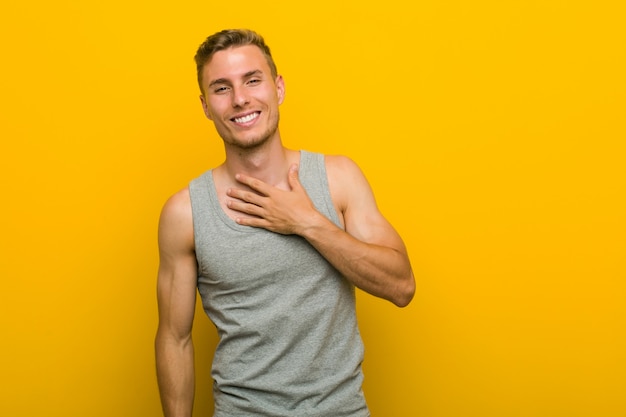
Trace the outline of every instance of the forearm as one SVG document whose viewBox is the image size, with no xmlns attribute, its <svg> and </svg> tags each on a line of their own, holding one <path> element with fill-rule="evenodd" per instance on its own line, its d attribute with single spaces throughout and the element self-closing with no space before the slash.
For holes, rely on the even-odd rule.
<svg viewBox="0 0 626 417">
<path fill-rule="evenodd" d="M 366 243 L 357 239 L 324 218 L 316 221 L 314 225 L 308 227 L 299 233 L 347 279 L 357 287 L 373 295 L 390 301 L 400 307 L 406 306 L 412 299 L 415 289 L 415 284 L 409 260 L 407 254 L 396 249 L 380 245 Z"/>
<path fill-rule="evenodd" d="M 192 413 L 195 387 L 194 364 L 194 355 L 193 344 L 190 337 L 179 341 L 159 331 L 155 343 L 157 376 L 163 411 L 165 417 L 191 417 Z"/>
</svg>

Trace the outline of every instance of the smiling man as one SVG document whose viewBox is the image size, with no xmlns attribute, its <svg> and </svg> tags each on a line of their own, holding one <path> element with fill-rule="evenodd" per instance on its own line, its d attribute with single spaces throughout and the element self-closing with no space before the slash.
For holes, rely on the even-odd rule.
<svg viewBox="0 0 626 417">
<path fill-rule="evenodd" d="M 226 158 L 222 164 L 206 172 L 168 200 L 162 210 L 159 226 L 160 262 L 157 287 L 159 324 L 155 343 L 158 379 L 164 413 L 167 417 L 192 415 L 194 388 L 193 346 L 191 336 L 196 294 L 199 290 L 205 311 L 218 330 L 219 340 L 213 361 L 215 417 L 248 416 L 370 416 L 362 390 L 363 347 L 356 320 L 354 287 L 403 307 L 411 301 L 416 287 L 407 252 L 400 236 L 378 210 L 370 186 L 358 166 L 348 158 L 287 149 L 283 146 L 279 129 L 279 107 L 285 98 L 285 85 L 261 36 L 249 30 L 225 30 L 208 37 L 197 51 L 196 60 L 203 109 L 223 140 Z"/>
<path fill-rule="evenodd" d="M 206 86 L 202 85 L 203 93 L 200 97 L 206 116 L 213 121 L 219 134 L 229 147 L 253 148 L 261 146 L 267 141 L 279 139 L 278 126 L 278 106 L 282 103 L 284 96 L 284 84 L 282 77 L 273 75 L 260 49 L 252 44 L 228 50 L 216 52 L 211 60 L 213 64 L 204 66 L 202 70 L 202 80 L 206 80 Z"/>
</svg>

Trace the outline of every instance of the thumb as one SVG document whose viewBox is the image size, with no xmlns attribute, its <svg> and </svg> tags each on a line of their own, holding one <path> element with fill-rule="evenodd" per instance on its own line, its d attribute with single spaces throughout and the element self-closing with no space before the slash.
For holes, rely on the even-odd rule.
<svg viewBox="0 0 626 417">
<path fill-rule="evenodd" d="M 288 175 L 288 180 L 289 184 L 292 189 L 298 188 L 300 187 L 298 165 L 293 163 L 290 167 Z"/>
</svg>

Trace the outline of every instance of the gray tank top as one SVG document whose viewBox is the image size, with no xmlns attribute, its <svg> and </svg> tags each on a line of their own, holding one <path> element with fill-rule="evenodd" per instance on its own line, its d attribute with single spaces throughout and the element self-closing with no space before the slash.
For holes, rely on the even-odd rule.
<svg viewBox="0 0 626 417">
<path fill-rule="evenodd" d="M 297 235 L 284 236 L 262 229 L 239 225 L 227 216 L 220 206 L 211 169 L 190 183 L 196 253 L 198 265 L 198 287 L 205 312 L 216 326 L 219 336 L 212 367 L 214 383 L 215 417 L 236 416 L 316 416 L 341 417 L 370 416 L 361 390 L 363 347 L 356 320 L 354 287 L 305 240 Z M 323 155 L 301 151 L 299 174 L 302 183 L 318 210 L 340 227 L 340 222 L 330 196 Z"/>
</svg>

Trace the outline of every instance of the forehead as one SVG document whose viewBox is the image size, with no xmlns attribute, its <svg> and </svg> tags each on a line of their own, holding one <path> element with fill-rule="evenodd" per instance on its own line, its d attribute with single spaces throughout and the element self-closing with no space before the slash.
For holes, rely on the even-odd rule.
<svg viewBox="0 0 626 417">
<path fill-rule="evenodd" d="M 251 45 L 244 46 L 234 47 L 216 52 L 206 64 L 203 69 L 203 78 L 205 83 L 209 83 L 213 80 L 218 79 L 236 79 L 241 77 L 250 72 L 259 70 L 267 74 L 272 73 L 265 57 L 261 50 L 257 46 Z"/>
</svg>

